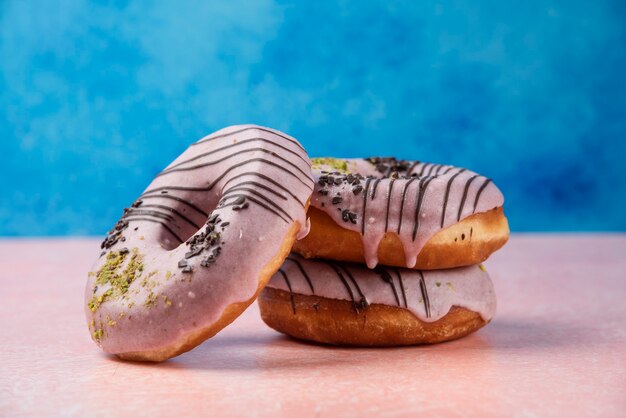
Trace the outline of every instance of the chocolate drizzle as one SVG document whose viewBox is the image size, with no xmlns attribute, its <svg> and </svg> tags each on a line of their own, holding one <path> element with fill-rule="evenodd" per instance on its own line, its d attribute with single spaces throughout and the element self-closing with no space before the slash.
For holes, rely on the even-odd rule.
<svg viewBox="0 0 626 418">
<path fill-rule="evenodd" d="M 424 177 L 420 179 L 418 185 L 419 191 L 417 197 L 415 213 L 414 222 L 414 227 L 412 235 L 412 240 L 415 241 L 419 227 L 420 222 L 419 217 L 420 212 L 425 194 L 429 184 L 433 179 L 433 177 Z"/>
<path fill-rule="evenodd" d="M 442 211 L 441 222 L 441 228 L 443 228 L 448 202 L 451 186 L 455 179 L 457 177 L 467 169 L 462 168 L 449 179 L 446 188 L 443 205 Z"/>
<path fill-rule="evenodd" d="M 229 165 L 224 170 L 220 170 L 219 175 L 205 186 L 190 186 L 175 184 L 148 188 L 130 208 L 125 209 L 122 218 L 110 232 L 101 247 L 108 249 L 124 238 L 121 232 L 127 227 L 129 222 L 140 221 L 158 224 L 179 243 L 184 242 L 184 234 L 179 222 L 186 224 L 196 230 L 200 228 L 198 217 L 208 218 L 210 214 L 196 203 L 196 199 L 204 199 L 204 195 L 180 196 L 179 192 L 209 192 L 224 179 L 218 208 L 232 207 L 235 212 L 243 210 L 253 203 L 288 223 L 293 222 L 295 218 L 277 202 L 284 202 L 291 198 L 304 208 L 305 202 L 299 198 L 280 180 L 256 171 L 247 171 L 230 174 L 233 170 L 242 168 L 251 164 L 265 164 L 292 177 L 312 190 L 310 174 L 295 164 L 268 147 L 275 147 L 276 150 L 298 158 L 302 163 L 309 165 L 308 159 L 302 152 L 302 147 L 295 140 L 272 130 L 255 126 L 249 126 L 230 132 L 211 136 L 195 143 L 194 146 L 207 143 L 208 149 L 170 166 L 157 175 L 157 178 L 181 171 L 194 171 L 221 163 L 228 164 L 229 160 L 243 154 L 253 153 L 252 157 Z M 217 145 L 206 141 L 233 137 L 234 135 L 255 130 L 259 132 L 267 132 L 276 136 L 266 138 L 259 136 Z M 272 159 L 253 156 L 268 154 Z M 145 200 L 158 200 L 154 203 L 144 204 Z M 214 155 L 219 157 L 209 161 L 204 160 Z M 166 200 L 172 201 L 174 205 L 167 205 Z M 285 138 L 289 142 L 285 145 L 281 143 Z M 296 145 L 297 149 L 293 150 L 291 144 Z"/>
<path fill-rule="evenodd" d="M 365 185 L 365 188 L 363 200 L 363 206 L 362 225 L 361 234 L 364 235 L 365 233 L 366 214 L 367 200 L 368 193 L 370 181 L 371 181 L 371 178 L 367 178 Z"/>
<path fill-rule="evenodd" d="M 487 186 L 492 180 L 488 178 L 487 177 L 483 183 L 476 194 L 476 195 L 473 207 L 473 212 L 475 212 L 478 204 L 479 199 L 482 193 Z"/>
<path fill-rule="evenodd" d="M 158 178 L 172 173 L 184 171 L 191 171 L 210 166 L 216 165 L 225 161 L 239 156 L 245 153 L 250 153 L 260 152 L 268 154 L 285 164 L 278 164 L 264 158 L 259 157 L 255 158 L 251 158 L 240 163 L 231 165 L 214 183 L 220 180 L 229 172 L 236 168 L 255 162 L 262 162 L 273 166 L 287 173 L 297 179 L 305 186 L 310 187 L 308 180 L 308 174 L 295 164 L 272 151 L 260 147 L 258 148 L 244 149 L 213 161 L 203 163 L 191 166 L 171 168 L 166 169 L 157 175 Z M 284 166 L 288 165 L 301 174 L 302 174 L 302 178 Z"/>
<path fill-rule="evenodd" d="M 422 271 L 418 270 L 418 272 L 420 276 L 420 289 L 426 313 L 426 317 L 429 318 L 431 317 L 431 310 L 429 296 L 427 291 L 423 273 Z"/>
<path fill-rule="evenodd" d="M 467 196 L 469 188 L 474 179 L 475 179 L 479 176 L 477 175 L 472 175 L 466 183 L 461 201 L 458 212 L 457 218 L 457 222 L 460 221 L 460 220 L 464 206 Z"/>
<path fill-rule="evenodd" d="M 294 257 L 288 256 L 286 260 L 288 260 L 296 265 L 299 270 L 305 279 L 312 293 L 314 293 L 315 292 L 313 284 L 310 278 L 306 272 L 305 271 L 301 263 Z"/>
<path fill-rule="evenodd" d="M 397 307 L 410 310 L 407 289 L 401 270 L 409 276 L 409 288 L 412 297 L 419 296 L 419 300 L 412 305 L 422 305 L 426 319 L 432 318 L 432 310 L 431 299 L 426 282 L 425 275 L 431 273 L 418 270 L 407 270 L 383 266 L 378 266 L 371 270 L 355 264 L 325 260 L 306 260 L 297 255 L 291 254 L 279 271 L 272 279 L 269 284 L 270 288 L 274 284 L 278 277 L 282 278 L 289 292 L 293 312 L 296 314 L 295 301 L 295 294 L 309 294 L 319 296 L 324 295 L 324 288 L 320 289 L 323 294 L 316 293 L 316 282 L 323 278 L 327 279 L 338 280 L 345 291 L 341 298 L 350 301 L 356 314 L 367 309 L 371 304 L 360 284 L 370 283 L 371 278 L 366 276 L 372 272 L 383 282 L 387 285 Z M 325 268 L 329 268 L 334 274 L 328 275 Z M 372 291 L 372 286 L 366 286 L 370 292 Z M 449 274 L 456 274 L 453 270 Z M 306 283 L 305 289 L 301 287 Z M 437 287 L 441 286 L 438 281 Z M 291 265 L 287 264 L 288 260 Z"/>
<path fill-rule="evenodd" d="M 391 179 L 389 183 L 389 190 L 387 198 L 387 202 L 385 218 L 385 232 L 389 231 L 388 230 L 389 219 L 389 215 L 391 200 L 392 193 L 395 180 L 396 179 Z"/>
<path fill-rule="evenodd" d="M 375 200 L 377 188 L 381 180 L 380 178 L 376 178 L 374 181 L 373 187 L 372 189 L 371 200 Z"/>
<path fill-rule="evenodd" d="M 402 225 L 403 221 L 403 213 L 406 200 L 406 197 L 407 191 L 409 187 L 413 181 L 417 180 L 417 177 L 412 177 L 406 182 L 405 182 L 402 194 L 400 210 L 398 227 L 397 232 L 398 236 L 401 232 Z"/>
<path fill-rule="evenodd" d="M 342 164 L 344 172 L 323 169 L 332 166 L 322 164 L 315 168 L 317 182 L 311 205 L 325 212 L 339 225 L 362 234 L 366 262 L 371 268 L 377 263 L 375 246 L 379 244 L 386 233 L 394 232 L 403 244 L 407 265 L 414 262 L 422 247 L 437 231 L 474 213 L 478 210 L 485 211 L 501 205 L 502 197 L 497 188 L 487 189 L 490 180 L 462 168 L 441 164 L 415 162 L 377 157 L 365 160 L 355 159 L 337 160 L 336 164 Z M 472 211 L 466 209 L 474 199 Z M 382 200 L 377 198 L 380 193 L 386 194 Z M 351 188 L 345 185 L 356 179 Z M 358 172 L 344 171 L 351 169 Z"/>
<path fill-rule="evenodd" d="M 407 308 L 408 308 L 408 304 L 406 294 L 404 285 L 400 271 L 396 268 L 392 269 L 396 272 L 398 279 L 404 302 L 404 307 Z"/>
<path fill-rule="evenodd" d="M 283 269 L 279 269 L 278 271 L 282 276 L 289 290 L 290 296 L 290 300 L 293 314 L 295 315 L 296 313 L 296 309 L 293 290 L 290 282 L 287 275 Z"/>
<path fill-rule="evenodd" d="M 211 141 L 222 138 L 230 137 L 247 131 L 254 130 L 265 132 L 275 135 L 286 140 L 295 145 L 302 151 L 304 151 L 304 148 L 298 142 L 276 130 L 269 129 L 259 126 L 248 126 L 243 128 L 222 134 L 214 135 L 216 134 L 210 135 L 200 140 L 195 143 L 191 144 L 192 147 Z"/>
</svg>

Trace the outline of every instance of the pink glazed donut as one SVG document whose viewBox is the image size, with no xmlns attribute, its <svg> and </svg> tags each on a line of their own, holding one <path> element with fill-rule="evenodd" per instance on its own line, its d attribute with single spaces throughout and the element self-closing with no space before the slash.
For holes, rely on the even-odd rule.
<svg viewBox="0 0 626 418">
<path fill-rule="evenodd" d="M 258 302 L 262 318 L 267 325 L 278 331 L 296 338 L 323 343 L 352 346 L 395 346 L 438 343 L 462 337 L 476 331 L 491 321 L 496 311 L 496 298 L 492 282 L 484 267 L 479 265 L 439 270 L 419 270 L 384 266 L 368 269 L 365 265 L 328 260 L 311 260 L 292 253 L 259 296 Z"/>
<path fill-rule="evenodd" d="M 93 340 L 106 352 L 128 360 L 162 361 L 187 351 L 214 335 L 240 315 L 254 300 L 288 255 L 296 238 L 308 233 L 306 213 L 313 188 L 310 161 L 302 146 L 292 137 L 275 130 L 253 125 L 242 125 L 225 128 L 193 144 L 154 179 L 145 191 L 124 213 L 102 244 L 103 251 L 90 272 L 85 295 L 85 312 Z"/>
</svg>

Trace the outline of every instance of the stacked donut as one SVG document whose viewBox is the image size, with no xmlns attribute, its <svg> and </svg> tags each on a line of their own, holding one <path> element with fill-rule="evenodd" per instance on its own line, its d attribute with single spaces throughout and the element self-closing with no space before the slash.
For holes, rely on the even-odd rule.
<svg viewBox="0 0 626 418">
<path fill-rule="evenodd" d="M 128 360 L 162 361 L 189 350 L 220 331 L 240 315 L 258 296 L 262 319 L 274 329 L 299 338 L 328 343 L 354 345 L 393 345 L 440 342 L 465 335 L 488 323 L 496 309 L 493 287 L 481 263 L 508 240 L 508 226 L 502 210 L 503 196 L 490 180 L 458 167 L 382 158 L 362 160 L 314 159 L 312 163 L 299 141 L 277 130 L 253 125 L 227 127 L 194 143 L 158 175 L 144 192 L 128 207 L 102 243 L 100 255 L 88 276 L 85 298 L 85 312 L 92 339 L 106 352 Z"/>
<path fill-rule="evenodd" d="M 482 262 L 507 241 L 509 232 L 507 221 L 503 213 L 503 196 L 491 180 L 465 169 L 452 166 L 389 158 L 349 159 L 320 158 L 313 160 L 313 173 L 316 183 L 308 214 L 312 227 L 306 237 L 296 242 L 290 256 L 259 297 L 262 318 L 270 327 L 297 338 L 333 344 L 379 346 L 433 343 L 455 339 L 475 331 L 490 321 L 495 312 L 496 302 L 493 286 Z"/>
</svg>

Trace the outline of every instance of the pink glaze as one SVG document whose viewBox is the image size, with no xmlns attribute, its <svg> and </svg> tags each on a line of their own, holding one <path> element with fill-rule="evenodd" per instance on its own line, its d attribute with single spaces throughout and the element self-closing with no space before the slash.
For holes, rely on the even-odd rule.
<svg viewBox="0 0 626 418">
<path fill-rule="evenodd" d="M 380 304 L 407 309 L 422 321 L 433 322 L 444 317 L 454 305 L 479 313 L 484 320 L 488 321 L 493 318 L 496 308 L 496 298 L 492 282 L 483 267 L 473 266 L 452 269 L 423 271 L 382 266 L 372 270 L 358 264 L 337 262 L 322 260 L 309 260 L 295 254 L 291 254 L 277 273 L 271 279 L 268 287 L 303 295 L 314 295 L 326 298 L 352 301 L 358 310 L 370 304 Z"/>
<path fill-rule="evenodd" d="M 111 232 L 103 244 L 105 250 L 92 268 L 85 292 L 86 314 L 93 339 L 108 353 L 121 353 L 156 349 L 170 345 L 186 334 L 213 324 L 228 305 L 250 299 L 257 290 L 260 270 L 275 258 L 288 232 L 297 224 L 300 228 L 299 237 L 307 233 L 305 206 L 313 188 L 308 156 L 296 140 L 278 131 L 251 125 L 242 125 L 225 128 L 193 144 L 153 181 Z M 121 250 L 126 253 L 118 272 L 126 268 L 135 253 L 135 263 L 143 266 L 132 270 L 137 274 L 125 291 L 120 291 L 109 282 L 97 284 L 96 276 L 111 255 L 119 255 Z M 208 230 L 204 223 L 213 225 L 213 242 L 203 238 Z M 114 292 L 98 305 L 93 303 L 108 291 Z M 198 245 L 187 245 L 195 240 L 200 241 Z"/>
<path fill-rule="evenodd" d="M 403 245 L 407 267 L 414 267 L 418 255 L 427 241 L 439 231 L 475 213 L 485 212 L 503 205 L 504 199 L 502 194 L 492 181 L 471 171 L 451 166 L 411 161 L 400 161 L 386 158 L 377 166 L 364 159 L 333 159 L 336 163 L 331 166 L 323 163 L 314 165 L 313 170 L 316 183 L 311 203 L 312 206 L 327 213 L 335 222 L 344 228 L 361 233 L 367 266 L 373 269 L 378 263 L 377 253 L 379 244 L 385 233 L 396 233 Z M 357 173 L 364 177 L 352 183 L 346 180 L 346 173 Z M 347 162 L 347 171 L 336 171 L 337 162 Z M 389 178 L 397 174 L 398 178 Z M 330 177 L 334 182 L 326 181 Z M 356 187 L 363 187 L 359 192 Z"/>
</svg>

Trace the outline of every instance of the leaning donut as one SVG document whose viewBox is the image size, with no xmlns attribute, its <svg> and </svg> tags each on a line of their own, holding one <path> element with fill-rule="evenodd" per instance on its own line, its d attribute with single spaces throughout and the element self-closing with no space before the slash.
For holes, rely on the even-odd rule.
<svg viewBox="0 0 626 418">
<path fill-rule="evenodd" d="M 492 283 L 483 266 L 472 266 L 453 269 L 424 271 L 380 266 L 372 270 L 361 265 L 325 260 L 307 260 L 292 253 L 259 296 L 258 301 L 262 318 L 271 328 L 296 338 L 330 344 L 362 346 L 390 346 L 437 343 L 458 338 L 474 332 L 489 322 L 495 313 L 496 299 Z"/>
<path fill-rule="evenodd" d="M 161 361 L 189 350 L 230 323 L 252 302 L 288 254 L 296 237 L 306 234 L 306 212 L 313 186 L 308 155 L 295 139 L 278 131 L 258 126 L 245 125 L 225 128 L 195 143 L 158 175 L 138 199 L 128 208 L 102 244 L 102 252 L 89 275 L 86 291 L 86 314 L 92 338 L 105 352 L 114 354 L 123 359 Z"/>
<path fill-rule="evenodd" d="M 506 243 L 509 233 L 508 223 L 502 209 L 503 195 L 491 180 L 465 169 L 446 165 L 398 160 L 390 158 L 351 159 L 313 158 L 313 172 L 316 182 L 309 212 L 311 231 L 304 239 L 296 242 L 294 251 L 308 258 L 324 258 L 365 263 L 371 268 L 379 264 L 420 269 L 439 269 L 478 264 Z"/>
</svg>

